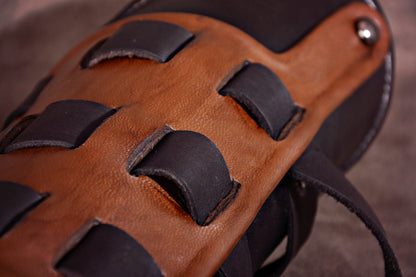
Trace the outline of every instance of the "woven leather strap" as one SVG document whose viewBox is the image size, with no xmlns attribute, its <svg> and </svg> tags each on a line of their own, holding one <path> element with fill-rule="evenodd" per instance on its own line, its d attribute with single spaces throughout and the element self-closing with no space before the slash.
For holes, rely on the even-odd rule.
<svg viewBox="0 0 416 277">
<path fill-rule="evenodd" d="M 297 181 L 329 195 L 334 198 L 345 206 L 353 213 L 357 215 L 377 239 L 383 252 L 385 267 L 385 276 L 401 276 L 401 272 L 395 255 L 388 241 L 383 228 L 377 217 L 369 205 L 363 197 L 345 177 L 343 172 L 333 165 L 329 159 L 317 149 L 309 148 L 294 165 L 288 173 L 290 177 Z M 258 273 L 259 276 L 275 276 L 283 272 L 291 260 L 297 253 L 306 238 L 302 233 L 303 216 L 293 204 L 289 217 L 288 232 L 288 240 L 285 254 L 280 258 L 274 262 L 262 268 Z"/>
</svg>

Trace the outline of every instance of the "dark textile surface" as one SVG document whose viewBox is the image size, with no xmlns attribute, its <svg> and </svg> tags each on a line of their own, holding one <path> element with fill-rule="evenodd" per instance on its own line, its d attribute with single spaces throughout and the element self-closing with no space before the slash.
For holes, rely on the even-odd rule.
<svg viewBox="0 0 416 277">
<path fill-rule="evenodd" d="M 398 0 L 394 1 L 380 0 L 392 26 L 396 47 L 396 78 L 393 102 L 386 123 L 375 142 L 361 160 L 353 167 L 348 176 L 372 206 L 382 223 L 399 260 L 404 276 L 416 276 L 416 265 L 414 261 L 416 254 L 416 172 L 416 94 L 416 2 L 412 0 Z M 78 42 L 96 30 L 130 1 L 126 0 L 0 0 L 0 126 L 6 117 L 30 92 L 37 81 L 46 75 L 55 63 Z M 323 197 L 320 201 L 316 221 L 311 236 L 286 272 L 284 276 L 383 276 L 383 260 L 377 242 L 361 222 L 347 211 L 344 207 L 328 197 Z"/>
</svg>

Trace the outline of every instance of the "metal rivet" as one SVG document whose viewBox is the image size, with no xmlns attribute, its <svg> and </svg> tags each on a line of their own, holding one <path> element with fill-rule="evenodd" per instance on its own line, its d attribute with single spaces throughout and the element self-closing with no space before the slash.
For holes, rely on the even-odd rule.
<svg viewBox="0 0 416 277">
<path fill-rule="evenodd" d="M 304 190 L 305 188 L 306 190 L 306 183 L 304 182 L 300 182 L 300 188 Z"/>
<path fill-rule="evenodd" d="M 367 46 L 372 46 L 378 42 L 379 38 L 379 30 L 376 24 L 370 18 L 364 17 L 359 19 L 358 19 L 356 23 L 356 31 L 358 36 L 364 44 L 369 45 Z"/>
<path fill-rule="evenodd" d="M 297 181 L 296 184 L 296 192 L 297 192 L 299 196 L 304 197 L 306 192 L 306 187 L 307 187 L 306 183 L 301 181 Z"/>
</svg>

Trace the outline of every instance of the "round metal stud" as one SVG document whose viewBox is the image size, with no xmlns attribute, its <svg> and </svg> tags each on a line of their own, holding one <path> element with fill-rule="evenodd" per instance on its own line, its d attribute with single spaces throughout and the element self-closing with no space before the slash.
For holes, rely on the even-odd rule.
<svg viewBox="0 0 416 277">
<path fill-rule="evenodd" d="M 378 42 L 379 38 L 379 30 L 376 24 L 370 18 L 364 17 L 359 19 L 358 19 L 356 23 L 356 31 L 358 36 L 364 44 L 369 45 L 367 46 L 372 46 Z"/>
<path fill-rule="evenodd" d="M 297 181 L 299 182 L 296 182 L 296 190 L 300 197 L 301 195 L 301 197 L 305 196 L 306 191 L 307 187 L 306 183 L 301 181 Z"/>
<path fill-rule="evenodd" d="M 304 182 L 300 182 L 300 187 L 302 190 L 306 189 L 306 183 Z"/>
</svg>

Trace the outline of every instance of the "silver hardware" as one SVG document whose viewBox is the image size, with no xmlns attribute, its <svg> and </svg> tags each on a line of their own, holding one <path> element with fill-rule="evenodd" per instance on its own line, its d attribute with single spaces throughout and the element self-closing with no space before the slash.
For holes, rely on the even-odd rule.
<svg viewBox="0 0 416 277">
<path fill-rule="evenodd" d="M 367 46 L 372 46 L 378 42 L 379 38 L 379 30 L 375 23 L 369 18 L 365 17 L 358 19 L 356 23 L 356 31 L 358 36 L 364 44 L 369 45 Z"/>
</svg>

